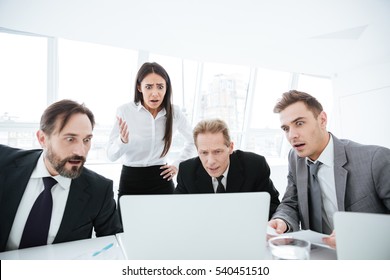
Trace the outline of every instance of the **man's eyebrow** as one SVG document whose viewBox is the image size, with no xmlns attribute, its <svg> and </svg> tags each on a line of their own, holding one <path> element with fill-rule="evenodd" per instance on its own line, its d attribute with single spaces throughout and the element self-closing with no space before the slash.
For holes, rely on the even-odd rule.
<svg viewBox="0 0 390 280">
<path fill-rule="evenodd" d="M 291 121 L 290 123 L 294 123 L 298 121 L 303 120 L 306 118 L 304 117 L 297 117 L 297 118 Z"/>
<path fill-rule="evenodd" d="M 303 120 L 306 118 L 304 117 L 297 117 L 297 118 L 291 121 L 290 124 L 293 123 L 297 122 L 298 121 Z M 281 126 L 282 129 L 288 127 L 288 125 L 284 124 L 282 125 Z"/>
<path fill-rule="evenodd" d="M 75 137 L 79 136 L 79 134 L 73 133 L 66 133 L 62 136 L 67 137 Z M 85 138 L 89 138 L 93 137 L 93 134 L 89 134 L 84 137 Z"/>
<path fill-rule="evenodd" d="M 305 119 L 305 117 L 298 117 L 292 121 L 295 122 L 302 119 Z"/>
</svg>

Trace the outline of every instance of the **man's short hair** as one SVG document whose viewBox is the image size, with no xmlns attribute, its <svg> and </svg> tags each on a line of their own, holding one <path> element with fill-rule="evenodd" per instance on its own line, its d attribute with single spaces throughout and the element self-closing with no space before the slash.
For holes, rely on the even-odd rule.
<svg viewBox="0 0 390 280">
<path fill-rule="evenodd" d="M 62 130 L 68 122 L 71 116 L 79 113 L 87 115 L 90 121 L 93 129 L 95 122 L 93 113 L 83 104 L 80 104 L 71 100 L 65 99 L 54 103 L 49 106 L 44 112 L 41 118 L 40 125 L 40 130 L 41 130 L 48 135 L 51 135 L 55 129 L 57 120 L 60 120 L 59 127 L 59 132 L 63 131 Z"/>
<path fill-rule="evenodd" d="M 197 146 L 197 138 L 199 134 L 204 134 L 209 133 L 213 134 L 222 133 L 223 136 L 225 141 L 226 146 L 229 146 L 231 142 L 231 139 L 229 134 L 229 130 L 227 124 L 223 120 L 219 119 L 210 119 L 208 120 L 203 120 L 198 123 L 195 127 L 193 131 L 193 136 L 195 145 Z"/>
<path fill-rule="evenodd" d="M 310 111 L 312 111 L 313 115 L 317 118 L 319 114 L 323 111 L 323 108 L 320 102 L 314 97 L 307 93 L 295 90 L 290 90 L 290 91 L 283 93 L 282 98 L 278 101 L 273 110 L 274 113 L 279 113 L 281 112 L 289 106 L 297 102 L 303 102 Z"/>
</svg>

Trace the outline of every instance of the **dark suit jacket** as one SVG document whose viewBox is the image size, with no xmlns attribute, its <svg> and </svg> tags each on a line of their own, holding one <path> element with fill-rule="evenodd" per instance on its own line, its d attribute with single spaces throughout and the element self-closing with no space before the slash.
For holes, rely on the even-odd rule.
<svg viewBox="0 0 390 280">
<path fill-rule="evenodd" d="M 271 195 L 270 208 L 270 216 L 274 213 L 280 202 L 278 197 L 279 193 L 275 188 L 270 178 L 270 169 L 264 157 L 254 153 L 237 150 L 230 155 L 230 162 L 229 171 L 227 175 L 227 181 L 226 192 L 267 192 Z M 179 172 L 177 178 L 177 184 L 174 193 L 181 194 L 208 193 L 214 193 L 211 177 L 204 168 L 198 156 L 196 157 L 182 162 L 179 167 Z"/>
<path fill-rule="evenodd" d="M 91 238 L 93 227 L 97 236 L 113 235 L 123 230 L 120 223 L 115 201 L 113 197 L 113 181 L 85 168 L 80 177 L 73 179 L 70 188 L 68 199 L 66 203 L 64 214 L 59 230 L 54 240 L 55 243 Z M 18 207 L 33 170 L 43 150 L 20 150 L 0 145 L 0 252 L 4 251 Z"/>
<path fill-rule="evenodd" d="M 369 145 L 363 145 L 349 140 L 339 139 L 332 135 L 334 146 L 334 170 L 336 193 L 338 210 L 343 211 L 377 213 L 385 213 L 390 214 L 390 150 L 384 147 Z M 304 158 L 299 157 L 294 150 L 291 150 L 289 156 L 289 162 L 288 185 L 284 197 L 273 218 L 280 218 L 286 220 L 293 231 L 310 228 L 309 221 L 308 190 L 308 175 L 307 166 Z"/>
</svg>

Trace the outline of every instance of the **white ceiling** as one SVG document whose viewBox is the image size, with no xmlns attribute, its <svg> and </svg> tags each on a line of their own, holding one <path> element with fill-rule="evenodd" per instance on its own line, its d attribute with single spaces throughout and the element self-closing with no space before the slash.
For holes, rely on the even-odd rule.
<svg viewBox="0 0 390 280">
<path fill-rule="evenodd" d="M 15 0 L 0 0 L 0 27 L 16 30 L 135 49 L 147 50 L 163 54 L 199 60 L 243 64 L 327 76 L 332 76 L 342 71 L 390 60 L 390 0 L 248 0 L 147 0 Z"/>
</svg>

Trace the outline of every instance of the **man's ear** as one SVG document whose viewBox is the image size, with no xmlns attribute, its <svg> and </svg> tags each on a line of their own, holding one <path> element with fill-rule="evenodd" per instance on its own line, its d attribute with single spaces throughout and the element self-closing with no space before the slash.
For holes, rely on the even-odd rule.
<svg viewBox="0 0 390 280">
<path fill-rule="evenodd" d="M 232 154 L 234 150 L 234 142 L 231 142 L 229 146 L 229 154 Z"/>
<path fill-rule="evenodd" d="M 38 130 L 36 134 L 38 141 L 40 144 L 42 148 L 46 148 L 47 137 L 45 133 L 41 130 Z"/>
<path fill-rule="evenodd" d="M 327 114 L 323 111 L 319 114 L 318 118 L 319 116 L 321 127 L 326 129 L 327 123 Z"/>
</svg>

